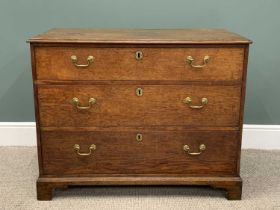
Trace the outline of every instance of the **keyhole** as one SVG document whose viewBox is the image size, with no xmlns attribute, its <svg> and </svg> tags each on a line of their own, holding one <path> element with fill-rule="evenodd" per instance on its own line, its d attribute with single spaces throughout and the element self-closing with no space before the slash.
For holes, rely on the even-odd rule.
<svg viewBox="0 0 280 210">
<path fill-rule="evenodd" d="M 143 95 L 143 91 L 142 88 L 137 88 L 136 91 L 136 95 L 140 97 L 141 96 Z"/>
<path fill-rule="evenodd" d="M 137 60 L 141 60 L 143 57 L 143 53 L 141 51 L 137 51 L 135 54 L 136 61 Z"/>
<path fill-rule="evenodd" d="M 142 141 L 142 138 L 143 140 L 142 134 L 138 133 L 140 134 L 136 134 L 136 139 L 138 142 Z"/>
</svg>

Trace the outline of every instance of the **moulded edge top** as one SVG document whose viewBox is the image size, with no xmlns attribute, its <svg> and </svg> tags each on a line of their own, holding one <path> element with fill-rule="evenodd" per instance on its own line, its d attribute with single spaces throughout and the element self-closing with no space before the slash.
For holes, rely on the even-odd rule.
<svg viewBox="0 0 280 210">
<path fill-rule="evenodd" d="M 101 29 L 57 28 L 49 30 L 46 32 L 30 38 L 27 42 L 34 43 L 76 43 L 111 44 L 250 44 L 252 41 L 235 33 L 230 32 L 224 29 Z"/>
</svg>

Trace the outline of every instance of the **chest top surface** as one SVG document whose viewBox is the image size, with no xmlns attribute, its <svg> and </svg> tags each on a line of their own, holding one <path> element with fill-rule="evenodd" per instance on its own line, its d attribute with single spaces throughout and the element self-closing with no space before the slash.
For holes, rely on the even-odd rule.
<svg viewBox="0 0 280 210">
<path fill-rule="evenodd" d="M 58 28 L 54 28 L 56 29 L 51 29 L 46 32 L 31 38 L 27 42 L 34 43 L 83 43 L 118 44 L 122 43 L 133 44 L 249 44 L 252 42 L 250 40 L 235 33 L 230 32 L 224 29 L 98 29 Z"/>
</svg>

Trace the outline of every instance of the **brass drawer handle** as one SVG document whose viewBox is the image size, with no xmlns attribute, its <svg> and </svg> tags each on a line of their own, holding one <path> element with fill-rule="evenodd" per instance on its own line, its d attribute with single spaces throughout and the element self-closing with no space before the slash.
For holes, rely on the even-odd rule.
<svg viewBox="0 0 280 210">
<path fill-rule="evenodd" d="M 81 156 L 88 156 L 92 154 L 92 151 L 96 149 L 96 145 L 94 144 L 90 145 L 89 150 L 89 152 L 87 153 L 81 153 L 80 150 L 80 145 L 79 144 L 75 144 L 73 147 L 77 154 Z"/>
<path fill-rule="evenodd" d="M 203 144 L 202 143 L 199 147 L 200 152 L 190 152 L 190 147 L 188 145 L 184 145 L 183 148 L 184 152 L 185 151 L 190 155 L 195 156 L 196 155 L 200 155 L 205 149 L 206 151 L 206 146 Z"/>
<path fill-rule="evenodd" d="M 78 60 L 77 56 L 76 55 L 72 55 L 71 58 L 72 63 L 77 67 L 82 68 L 88 67 L 92 62 L 93 64 L 94 58 L 93 56 L 88 56 L 87 59 L 87 64 L 77 64 Z"/>
<path fill-rule="evenodd" d="M 192 105 L 192 98 L 190 97 L 188 97 L 184 99 L 183 102 L 189 105 L 190 108 L 195 109 L 200 109 L 204 107 L 204 105 L 206 105 L 208 103 L 208 99 L 206 98 L 202 98 L 201 101 L 201 105 Z"/>
<path fill-rule="evenodd" d="M 88 106 L 81 106 L 80 103 L 79 99 L 75 97 L 72 99 L 72 103 L 77 109 L 82 110 L 90 109 L 92 105 L 96 103 L 96 99 L 94 98 L 90 98 L 88 101 Z"/>
<path fill-rule="evenodd" d="M 204 56 L 203 63 L 203 65 L 195 65 L 193 64 L 194 58 L 192 56 L 188 56 L 186 60 L 193 68 L 197 68 L 198 69 L 202 68 L 206 66 L 210 59 L 210 57 L 208 56 Z"/>
</svg>

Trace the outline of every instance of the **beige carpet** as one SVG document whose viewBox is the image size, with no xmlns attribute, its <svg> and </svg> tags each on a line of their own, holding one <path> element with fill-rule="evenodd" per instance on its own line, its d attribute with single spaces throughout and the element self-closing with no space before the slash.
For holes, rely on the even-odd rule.
<svg viewBox="0 0 280 210">
<path fill-rule="evenodd" d="M 56 191 L 53 201 L 36 201 L 35 182 L 38 174 L 36 150 L 34 147 L 0 147 L 0 209 L 6 209 L 10 210 L 19 209 L 25 209 L 29 210 L 38 209 L 95 209 L 99 210 L 114 209 L 119 209 L 123 210 L 130 209 L 154 210 L 177 209 L 219 209 L 223 210 L 228 209 L 258 209 L 280 210 L 280 151 L 269 151 L 247 150 L 242 151 L 241 174 L 244 182 L 243 189 L 243 201 L 230 201 L 226 200 L 222 191 L 209 188 L 193 187 L 99 187 L 77 188 L 71 188 L 67 191 Z"/>
</svg>

